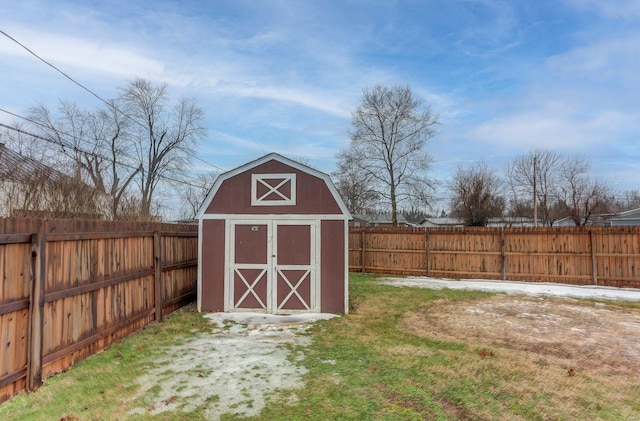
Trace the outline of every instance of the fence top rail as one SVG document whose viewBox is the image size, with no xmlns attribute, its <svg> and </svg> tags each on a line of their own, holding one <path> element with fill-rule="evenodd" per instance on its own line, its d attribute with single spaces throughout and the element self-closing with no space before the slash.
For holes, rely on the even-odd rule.
<svg viewBox="0 0 640 421">
<path fill-rule="evenodd" d="M 196 231 L 160 231 L 160 235 L 164 237 L 198 237 L 198 232 Z"/>
<path fill-rule="evenodd" d="M 13 244 L 26 243 L 30 243 L 32 240 L 32 234 L 0 234 L 0 245 Z"/>
<path fill-rule="evenodd" d="M 383 233 L 392 234 L 396 233 L 400 234 L 415 233 L 444 233 L 477 234 L 498 234 L 502 233 L 533 234 L 552 234 L 579 233 L 588 234 L 592 232 L 596 233 L 619 234 L 640 234 L 640 226 L 620 226 L 612 227 L 590 226 L 583 226 L 579 227 L 351 227 L 349 232 L 354 234 L 359 233 Z"/>
<path fill-rule="evenodd" d="M 155 231 L 129 231 L 127 232 L 96 232 L 74 233 L 45 233 L 47 242 L 68 241 L 88 240 L 107 239 L 130 238 L 153 237 Z"/>
<path fill-rule="evenodd" d="M 142 231 L 183 232 L 197 232 L 198 226 L 193 224 L 183 224 L 140 221 L 101 220 L 95 219 L 66 219 L 44 218 L 29 218 L 9 217 L 7 218 L 0 218 L 0 233 L 14 234 L 12 233 L 22 234 L 39 232 L 40 233 L 74 233 L 97 232 L 138 232 Z"/>
</svg>

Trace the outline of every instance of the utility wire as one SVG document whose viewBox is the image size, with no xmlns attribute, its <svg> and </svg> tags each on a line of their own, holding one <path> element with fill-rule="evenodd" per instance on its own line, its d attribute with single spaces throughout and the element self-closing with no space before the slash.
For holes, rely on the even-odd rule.
<svg viewBox="0 0 640 421">
<path fill-rule="evenodd" d="M 90 94 L 109 107 L 140 126 L 145 129 L 149 129 L 146 126 L 124 112 L 108 101 L 104 99 L 99 95 L 81 83 L 77 81 L 66 73 L 50 62 L 46 60 L 3 30 L 0 28 L 0 33 L 24 49 L 29 53 L 42 62 L 61 74 L 70 81 Z M 194 154 L 189 153 L 191 156 L 204 163 L 224 172 L 226 170 L 198 157 Z"/>
<path fill-rule="evenodd" d="M 74 145 L 65 144 L 30 133 L 18 128 L 10 128 L 11 130 L 18 131 L 24 134 L 56 144 L 60 146 L 69 148 L 82 153 L 100 158 L 107 161 L 116 163 L 116 164 L 126 168 L 137 170 L 138 167 L 135 167 L 122 162 L 118 162 L 111 158 L 99 154 L 95 152 L 86 151 Z M 12 116 L 26 121 L 48 130 L 52 130 L 56 132 L 72 138 L 77 141 L 82 141 L 98 148 L 102 147 L 95 142 L 80 138 L 75 135 L 58 129 L 29 118 L 25 117 L 2 108 L 0 108 L 0 112 L 3 112 Z M 120 155 L 124 157 L 136 161 L 138 158 L 119 152 Z M 188 177 L 193 180 L 193 177 Z M 186 183 L 186 184 L 193 185 L 193 184 Z M 3 127 L 7 127 L 5 124 Z"/>
<path fill-rule="evenodd" d="M 62 142 L 57 142 L 53 140 L 24 130 L 19 128 L 10 126 L 0 122 L 0 127 L 41 140 L 66 148 L 88 155 L 103 159 L 103 160 L 117 164 L 123 167 L 135 170 L 139 168 L 131 165 L 115 161 L 111 158 L 92 152 L 86 151 L 73 145 L 66 144 Z M 198 188 L 202 188 L 202 186 L 182 180 L 175 179 L 162 174 L 160 174 L 159 177 L 168 181 L 185 184 Z"/>
<path fill-rule="evenodd" d="M 20 42 L 16 39 L 4 31 L 0 29 L 0 33 L 14 42 L 38 59 L 48 66 L 52 68 L 61 74 L 70 81 L 89 93 L 100 101 L 108 106 L 113 108 L 122 113 L 123 112 L 119 110 L 111 104 L 103 99 L 97 94 L 82 84 L 78 82 L 66 73 L 57 67 L 40 56 L 25 45 Z"/>
</svg>

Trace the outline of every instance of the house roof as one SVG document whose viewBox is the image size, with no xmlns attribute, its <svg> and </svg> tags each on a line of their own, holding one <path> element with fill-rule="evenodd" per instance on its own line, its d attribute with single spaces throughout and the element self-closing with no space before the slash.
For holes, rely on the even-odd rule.
<svg viewBox="0 0 640 421">
<path fill-rule="evenodd" d="M 518 226 L 522 227 L 533 226 L 533 219 L 526 217 L 511 217 L 505 216 L 507 217 L 497 217 L 489 218 L 487 226 L 499 227 L 501 226 L 503 227 Z"/>
<path fill-rule="evenodd" d="M 271 153 L 262 157 L 219 175 L 216 179 L 208 194 L 196 215 L 196 219 L 202 219 L 209 205 L 219 189 L 223 182 L 237 175 L 268 162 L 274 160 L 288 166 L 316 177 L 322 179 L 331 193 L 341 212 L 347 219 L 351 219 L 351 215 L 328 174 L 322 172 L 276 153 Z"/>
<path fill-rule="evenodd" d="M 465 224 L 461 219 L 457 218 L 445 217 L 429 217 L 431 218 L 426 218 L 421 221 L 420 226 L 426 226 L 430 225 L 433 226 L 461 226 Z"/>
<path fill-rule="evenodd" d="M 634 208 L 623 212 L 600 214 L 592 216 L 592 221 L 594 225 L 601 225 L 611 223 L 616 223 L 616 225 L 640 225 L 640 208 Z"/>
<path fill-rule="evenodd" d="M 0 179 L 8 180 L 16 182 L 25 182 L 31 179 L 34 175 L 45 176 L 53 182 L 61 182 L 71 180 L 68 176 L 34 159 L 23 155 L 8 148 L 2 143 L 0 143 Z"/>
<path fill-rule="evenodd" d="M 553 226 L 576 226 L 575 222 L 571 216 L 567 216 L 562 218 L 561 218 L 553 222 Z"/>
<path fill-rule="evenodd" d="M 381 213 L 379 214 L 369 214 L 357 215 L 356 217 L 369 223 L 375 223 L 392 224 L 392 215 L 389 213 Z M 407 224 L 408 222 L 403 214 L 397 213 L 397 222 L 403 224 Z"/>
<path fill-rule="evenodd" d="M 611 216 L 607 215 L 607 219 L 615 219 L 640 218 L 640 208 L 634 208 L 636 209 L 632 209 L 614 214 L 610 215 Z"/>
</svg>

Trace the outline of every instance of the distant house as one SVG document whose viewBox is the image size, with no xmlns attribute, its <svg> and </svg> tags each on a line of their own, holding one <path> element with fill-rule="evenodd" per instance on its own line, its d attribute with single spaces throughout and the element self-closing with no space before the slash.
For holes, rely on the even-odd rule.
<svg viewBox="0 0 640 421">
<path fill-rule="evenodd" d="M 486 227 L 528 227 L 533 226 L 533 222 L 530 218 L 518 217 L 497 217 L 493 218 L 490 218 Z M 422 220 L 419 225 L 425 227 L 462 227 L 466 225 L 463 220 L 459 218 L 447 217 L 430 217 Z"/>
<path fill-rule="evenodd" d="M 350 222 L 350 227 L 388 227 L 393 226 L 392 221 L 392 217 L 390 213 L 389 214 L 383 213 L 385 214 L 375 214 L 355 215 Z M 397 219 L 398 225 L 403 227 L 414 226 L 408 222 L 404 216 L 400 214 L 397 214 Z"/>
<path fill-rule="evenodd" d="M 513 227 L 534 227 L 533 219 L 524 217 L 494 217 L 489 219 L 487 226 L 490 227 L 506 227 L 504 228 Z"/>
<path fill-rule="evenodd" d="M 350 228 L 351 227 L 364 227 L 368 226 L 369 221 L 363 216 L 354 215 L 349 223 Z"/>
<path fill-rule="evenodd" d="M 571 216 L 567 216 L 560 219 L 554 221 L 552 226 L 555 227 L 572 227 L 577 225 Z"/>
<path fill-rule="evenodd" d="M 640 208 L 620 212 L 597 214 L 591 215 L 587 224 L 593 226 L 640 226 Z M 553 223 L 553 227 L 559 227 L 576 226 L 575 221 L 569 216 L 558 220 Z"/>
<path fill-rule="evenodd" d="M 430 217 L 422 220 L 419 225 L 423 227 L 462 227 L 466 224 L 459 218 L 443 217 Z"/>
<path fill-rule="evenodd" d="M 8 148 L 0 142 L 0 216 L 66 217 L 100 218 L 102 213 L 98 211 L 99 203 L 104 199 L 95 189 L 46 165 L 32 158 L 23 155 Z"/>
<path fill-rule="evenodd" d="M 593 226 L 640 226 L 640 208 L 637 208 L 621 212 L 595 215 L 591 218 Z"/>
<path fill-rule="evenodd" d="M 50 167 L 49 167 L 34 159 L 25 156 L 6 147 L 4 143 L 0 143 L 0 180 L 3 182 L 11 182 L 21 184 L 31 180 L 35 174 L 46 176 L 51 182 L 58 182 L 69 177 Z"/>
</svg>

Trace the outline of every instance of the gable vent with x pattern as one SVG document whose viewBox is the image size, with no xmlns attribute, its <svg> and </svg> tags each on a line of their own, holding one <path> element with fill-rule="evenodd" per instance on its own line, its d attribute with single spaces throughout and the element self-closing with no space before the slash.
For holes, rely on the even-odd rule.
<svg viewBox="0 0 640 421">
<path fill-rule="evenodd" d="M 292 206 L 296 205 L 296 174 L 252 174 L 251 201 L 251 206 Z"/>
</svg>

